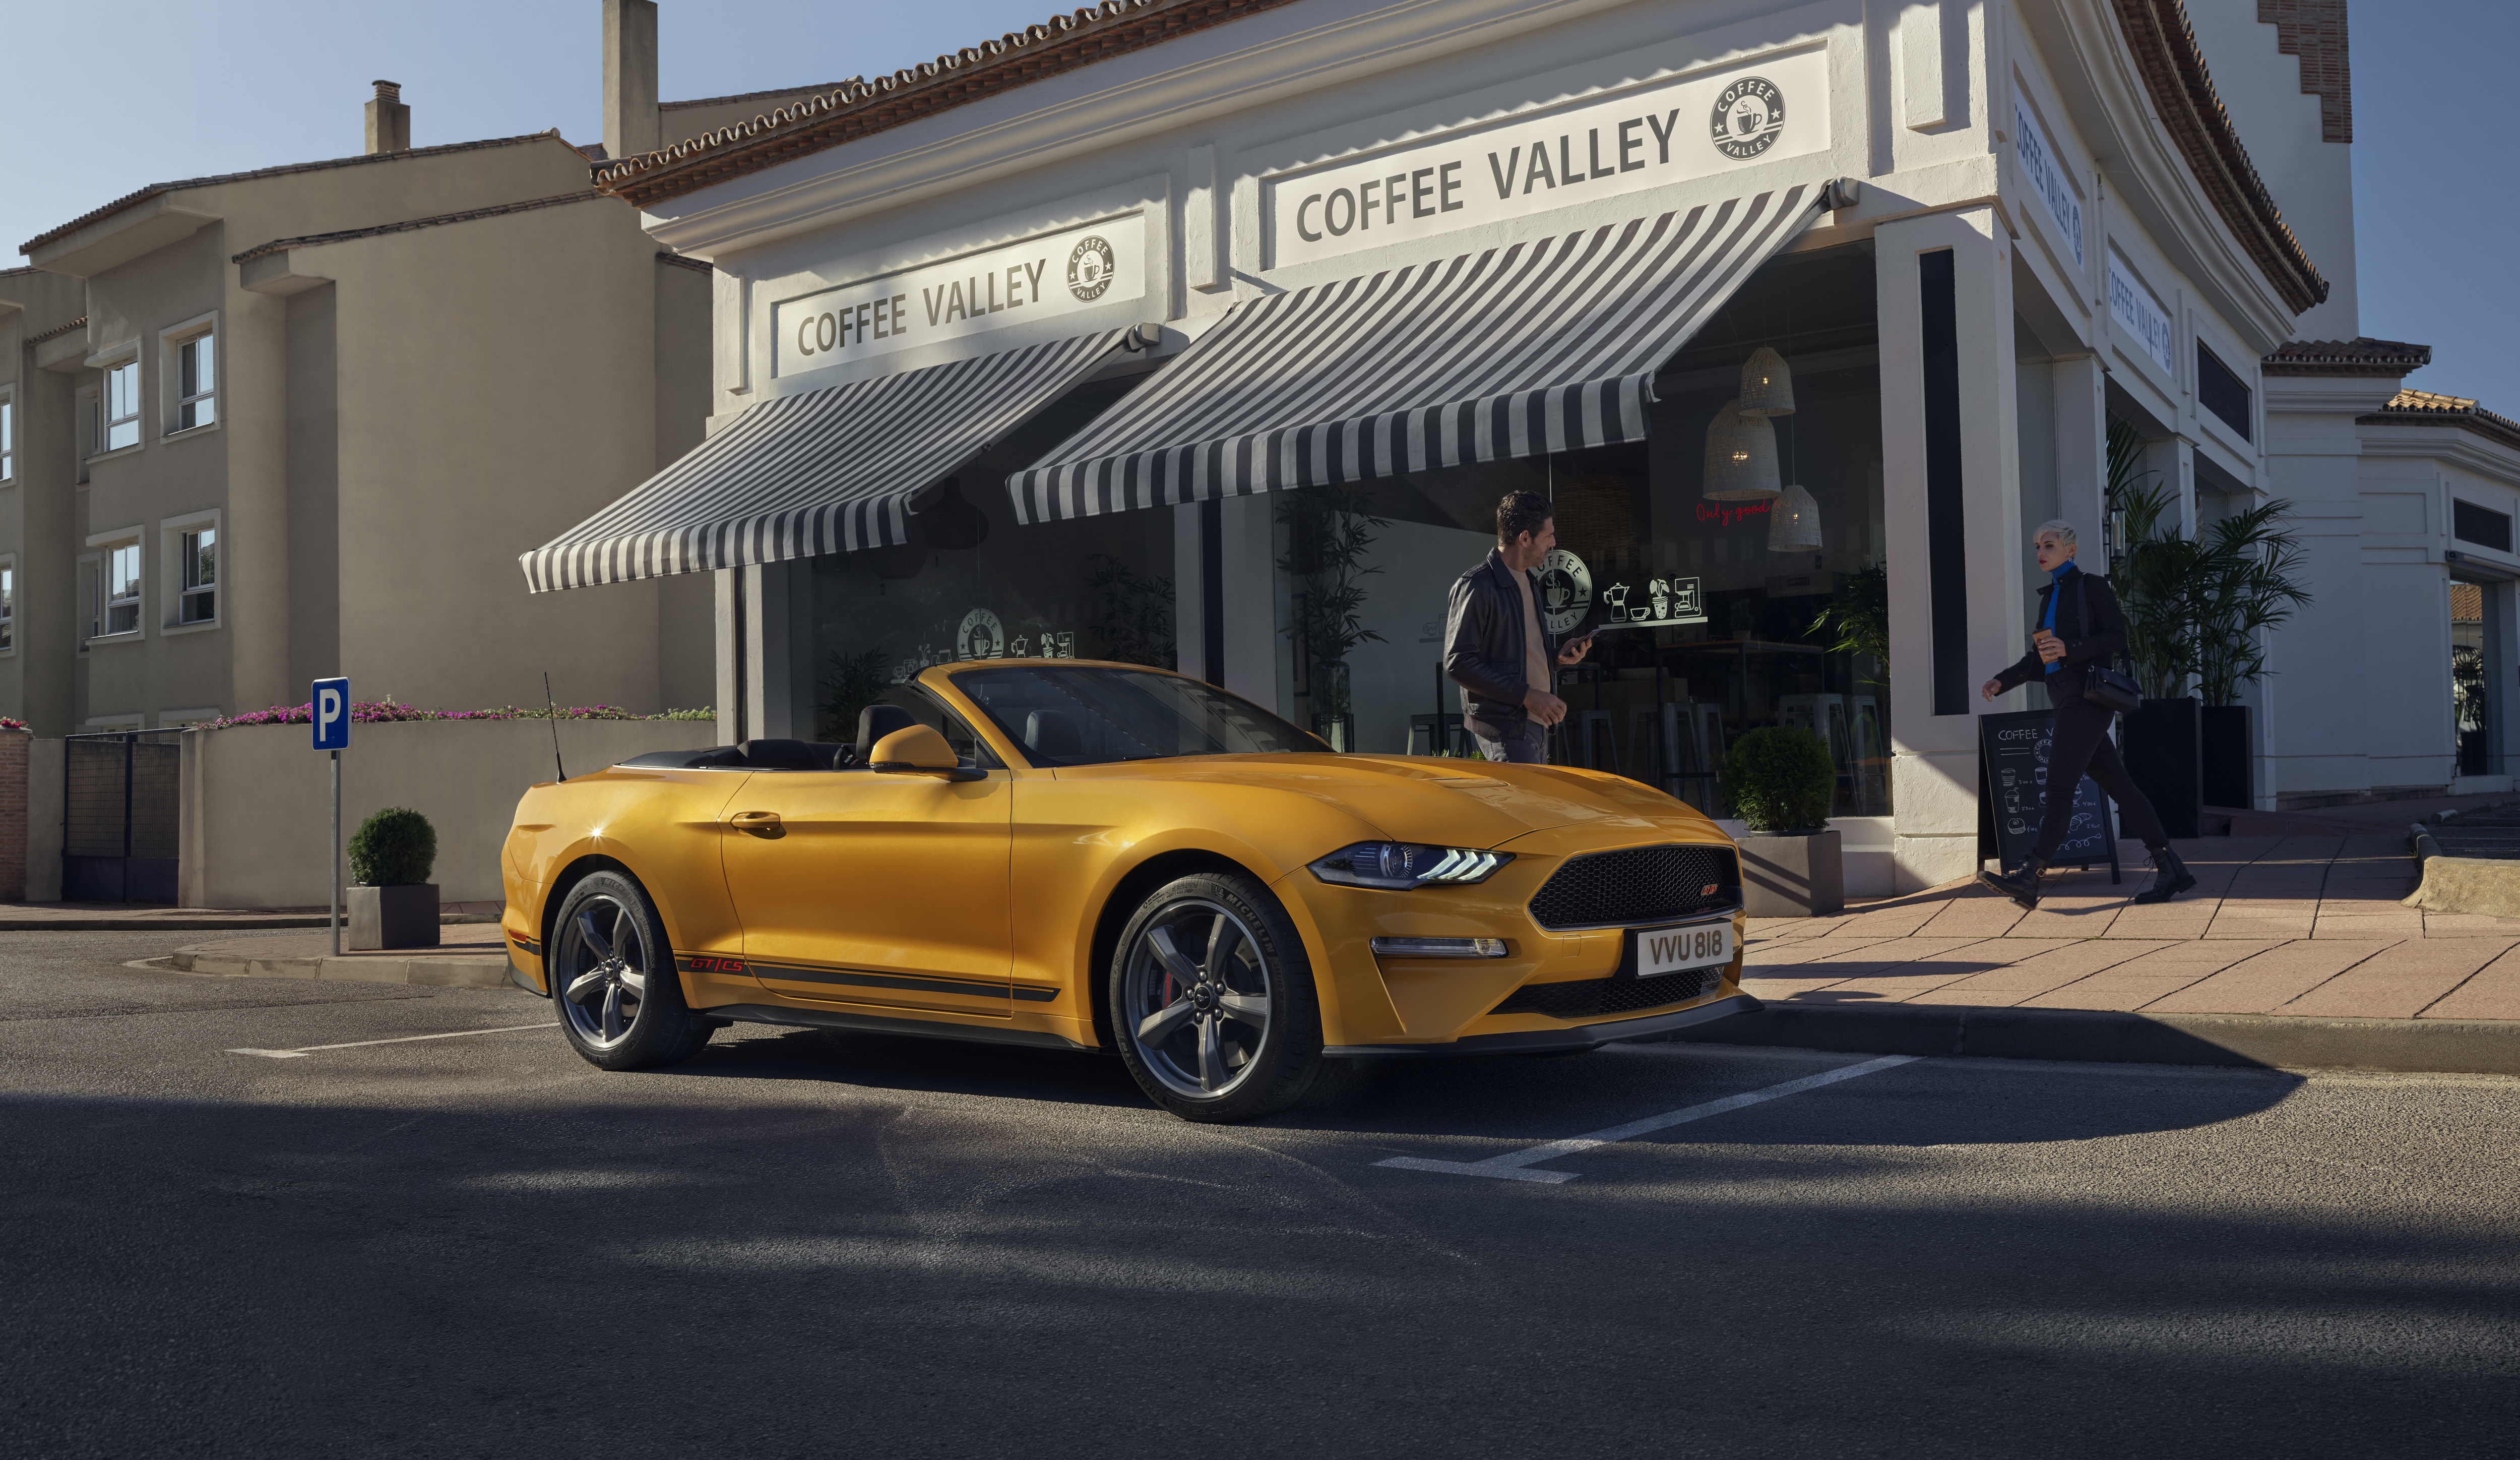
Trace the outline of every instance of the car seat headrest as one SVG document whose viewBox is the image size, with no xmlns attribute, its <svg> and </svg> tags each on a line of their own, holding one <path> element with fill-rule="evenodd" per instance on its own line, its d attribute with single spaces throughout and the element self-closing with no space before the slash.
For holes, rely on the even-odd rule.
<svg viewBox="0 0 2520 1460">
<path fill-rule="evenodd" d="M 1025 747 L 1042 756 L 1060 759 L 1073 758 L 1084 753 L 1082 738 L 1075 721 L 1066 713 L 1057 710 L 1034 710 L 1027 714 L 1024 737 Z"/>
<path fill-rule="evenodd" d="M 868 762 L 876 746 L 885 737 L 899 730 L 910 727 L 915 722 L 908 710 L 898 706 L 880 704 L 868 707 L 861 711 L 855 745 L 857 763 L 862 765 Z"/>
</svg>

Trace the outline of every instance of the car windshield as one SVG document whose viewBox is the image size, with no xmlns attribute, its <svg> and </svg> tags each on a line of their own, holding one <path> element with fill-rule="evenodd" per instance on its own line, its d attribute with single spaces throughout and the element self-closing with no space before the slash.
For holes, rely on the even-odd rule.
<svg viewBox="0 0 2520 1460">
<path fill-rule="evenodd" d="M 1160 757 L 1247 753 L 1319 752 L 1326 748 L 1318 739 L 1248 702 L 1195 680 L 1157 672 L 1094 666 L 1053 667 L 982 667 L 954 675 L 953 680 L 1037 766 L 1073 766 Z"/>
</svg>

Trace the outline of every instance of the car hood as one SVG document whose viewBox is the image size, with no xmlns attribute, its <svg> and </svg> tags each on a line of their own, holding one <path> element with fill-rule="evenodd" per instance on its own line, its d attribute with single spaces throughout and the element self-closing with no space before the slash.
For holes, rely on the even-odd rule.
<svg viewBox="0 0 2520 1460">
<path fill-rule="evenodd" d="M 1210 755 L 1062 770 L 1060 776 L 1109 775 L 1275 790 L 1328 801 L 1370 823 L 1392 840 L 1493 848 L 1532 832 L 1588 824 L 1619 839 L 1644 834 L 1721 841 L 1721 830 L 1686 804 L 1625 778 L 1555 767 L 1501 764 L 1476 760 L 1335 753 L 1258 753 Z"/>
</svg>

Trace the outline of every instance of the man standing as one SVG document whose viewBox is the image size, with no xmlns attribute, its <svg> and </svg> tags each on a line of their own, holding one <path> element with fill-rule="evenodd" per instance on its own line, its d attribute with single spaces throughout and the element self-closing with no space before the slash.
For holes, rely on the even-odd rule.
<svg viewBox="0 0 2520 1460">
<path fill-rule="evenodd" d="M 1451 588 L 1443 663 L 1445 674 L 1461 687 L 1464 721 L 1489 760 L 1503 762 L 1546 764 L 1548 729 L 1564 718 L 1568 707 L 1552 692 L 1556 677 L 1552 666 L 1580 663 L 1590 647 L 1589 634 L 1558 646 L 1541 623 L 1535 573 L 1555 544 L 1552 505 L 1533 491 L 1515 491 L 1503 498 L 1497 514 L 1498 546 L 1483 563 L 1462 574 Z"/>
</svg>

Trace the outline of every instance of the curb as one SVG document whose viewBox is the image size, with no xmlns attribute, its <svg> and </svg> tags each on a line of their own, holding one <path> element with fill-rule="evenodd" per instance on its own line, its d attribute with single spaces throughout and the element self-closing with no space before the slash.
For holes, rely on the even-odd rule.
<svg viewBox="0 0 2520 1460">
<path fill-rule="evenodd" d="M 2147 1015 L 2120 1012 L 1916 1005 L 1861 1007 L 1769 1004 L 1761 1010 L 1668 1036 L 1675 1041 L 1794 1047 L 1836 1052 L 2286 1070 L 2520 1075 L 2520 1021 L 2325 1019 L 2273 1015 Z"/>
<path fill-rule="evenodd" d="M 208 951 L 197 946 L 177 949 L 168 959 L 176 969 L 196 974 L 347 981 L 380 982 L 450 987 L 510 988 L 510 965 L 505 955 L 423 955 L 406 958 L 336 958 L 328 956 L 263 958 Z"/>
</svg>

